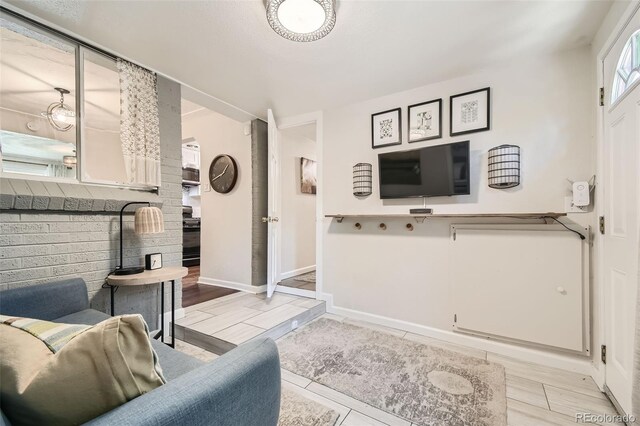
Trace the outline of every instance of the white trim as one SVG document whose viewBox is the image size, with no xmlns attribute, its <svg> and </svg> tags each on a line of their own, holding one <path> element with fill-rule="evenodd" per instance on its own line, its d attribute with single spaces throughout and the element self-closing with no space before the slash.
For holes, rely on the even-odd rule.
<svg viewBox="0 0 640 426">
<path fill-rule="evenodd" d="M 620 18 L 601 49 L 598 53 L 597 57 L 599 62 L 604 59 L 613 47 L 628 25 L 638 9 L 640 8 L 640 2 L 631 2 Z"/>
<path fill-rule="evenodd" d="M 280 281 L 300 275 L 315 271 L 316 269 L 316 265 L 312 265 L 286 272 L 280 274 L 280 278 L 279 279 Z"/>
<path fill-rule="evenodd" d="M 281 293 L 310 298 L 316 299 L 316 293 L 315 291 L 296 288 L 279 285 L 277 285 L 275 291 Z"/>
<path fill-rule="evenodd" d="M 342 316 L 417 334 L 430 337 L 444 341 L 482 350 L 528 362 L 588 375 L 592 375 L 592 365 L 590 361 L 582 356 L 571 356 L 524 347 L 482 338 L 429 327 L 406 321 L 398 320 L 379 315 L 336 306 L 333 303 L 333 295 L 325 293 L 318 293 L 318 299 L 326 301 L 327 312 Z"/>
<path fill-rule="evenodd" d="M 198 279 L 198 284 L 211 285 L 238 290 L 249 293 L 256 294 L 264 293 L 266 290 L 266 284 L 259 286 L 255 286 L 248 284 L 236 282 L 221 280 L 205 277 L 200 276 Z"/>
</svg>

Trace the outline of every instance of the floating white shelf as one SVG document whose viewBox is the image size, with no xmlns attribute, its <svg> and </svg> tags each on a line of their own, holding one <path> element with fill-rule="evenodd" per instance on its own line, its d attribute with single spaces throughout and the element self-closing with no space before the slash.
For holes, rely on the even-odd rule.
<svg viewBox="0 0 640 426">
<path fill-rule="evenodd" d="M 527 219 L 537 219 L 552 218 L 556 219 L 560 217 L 566 216 L 566 213 L 550 212 L 543 212 L 541 213 L 471 213 L 458 214 L 454 213 L 448 214 L 335 214 L 325 215 L 325 217 L 335 219 L 338 223 L 342 223 L 345 218 L 350 219 L 392 219 L 413 218 L 421 222 L 426 219 L 435 218 L 500 218 Z"/>
</svg>

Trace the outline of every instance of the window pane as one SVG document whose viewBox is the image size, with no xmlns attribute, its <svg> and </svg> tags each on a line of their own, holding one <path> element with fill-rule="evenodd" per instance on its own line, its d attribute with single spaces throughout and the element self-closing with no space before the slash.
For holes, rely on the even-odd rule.
<svg viewBox="0 0 640 426">
<path fill-rule="evenodd" d="M 95 181 L 123 184 L 127 182 L 123 154 L 120 141 L 120 92 L 119 77 L 115 60 L 89 50 L 84 49 L 84 105 L 83 166 L 83 172 L 85 179 Z"/>
<path fill-rule="evenodd" d="M 0 58 L 0 141 L 2 157 L 2 171 L 7 172 L 70 179 L 76 179 L 76 95 L 75 46 L 4 16 L 0 20 L 1 51 Z"/>
<path fill-rule="evenodd" d="M 632 69 L 632 50 L 630 44 L 625 47 L 623 58 L 620 66 L 618 71 L 624 78 L 626 81 Z"/>
<path fill-rule="evenodd" d="M 633 62 L 633 67 L 635 68 L 639 68 L 640 66 L 640 32 L 636 32 L 632 37 L 632 41 L 633 57 L 634 55 Z"/>
</svg>

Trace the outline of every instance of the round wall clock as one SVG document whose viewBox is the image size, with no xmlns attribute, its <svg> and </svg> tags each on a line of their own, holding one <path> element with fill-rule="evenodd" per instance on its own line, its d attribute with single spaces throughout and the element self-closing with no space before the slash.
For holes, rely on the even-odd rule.
<svg viewBox="0 0 640 426">
<path fill-rule="evenodd" d="M 225 194 L 230 192 L 234 187 L 236 183 L 238 174 L 238 169 L 236 161 L 230 155 L 220 155 L 215 157 L 210 166 L 209 171 L 209 178 L 211 186 L 216 192 Z"/>
</svg>

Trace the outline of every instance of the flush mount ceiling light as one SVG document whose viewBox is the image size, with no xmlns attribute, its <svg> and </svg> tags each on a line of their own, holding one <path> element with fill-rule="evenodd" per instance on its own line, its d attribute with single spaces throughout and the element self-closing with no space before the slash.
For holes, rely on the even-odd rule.
<svg viewBox="0 0 640 426">
<path fill-rule="evenodd" d="M 75 112 L 64 104 L 64 95 L 70 93 L 67 89 L 61 88 L 54 88 L 54 90 L 58 91 L 60 95 L 60 101 L 52 103 L 47 109 L 47 111 L 41 113 L 42 116 L 47 118 L 51 126 L 60 131 L 68 131 L 74 126 L 76 121 L 75 116 Z"/>
<path fill-rule="evenodd" d="M 328 35 L 334 27 L 336 19 L 334 0 L 267 0 L 267 18 L 270 25 L 276 33 L 285 38 L 293 41 L 304 42 L 316 41 Z"/>
</svg>

